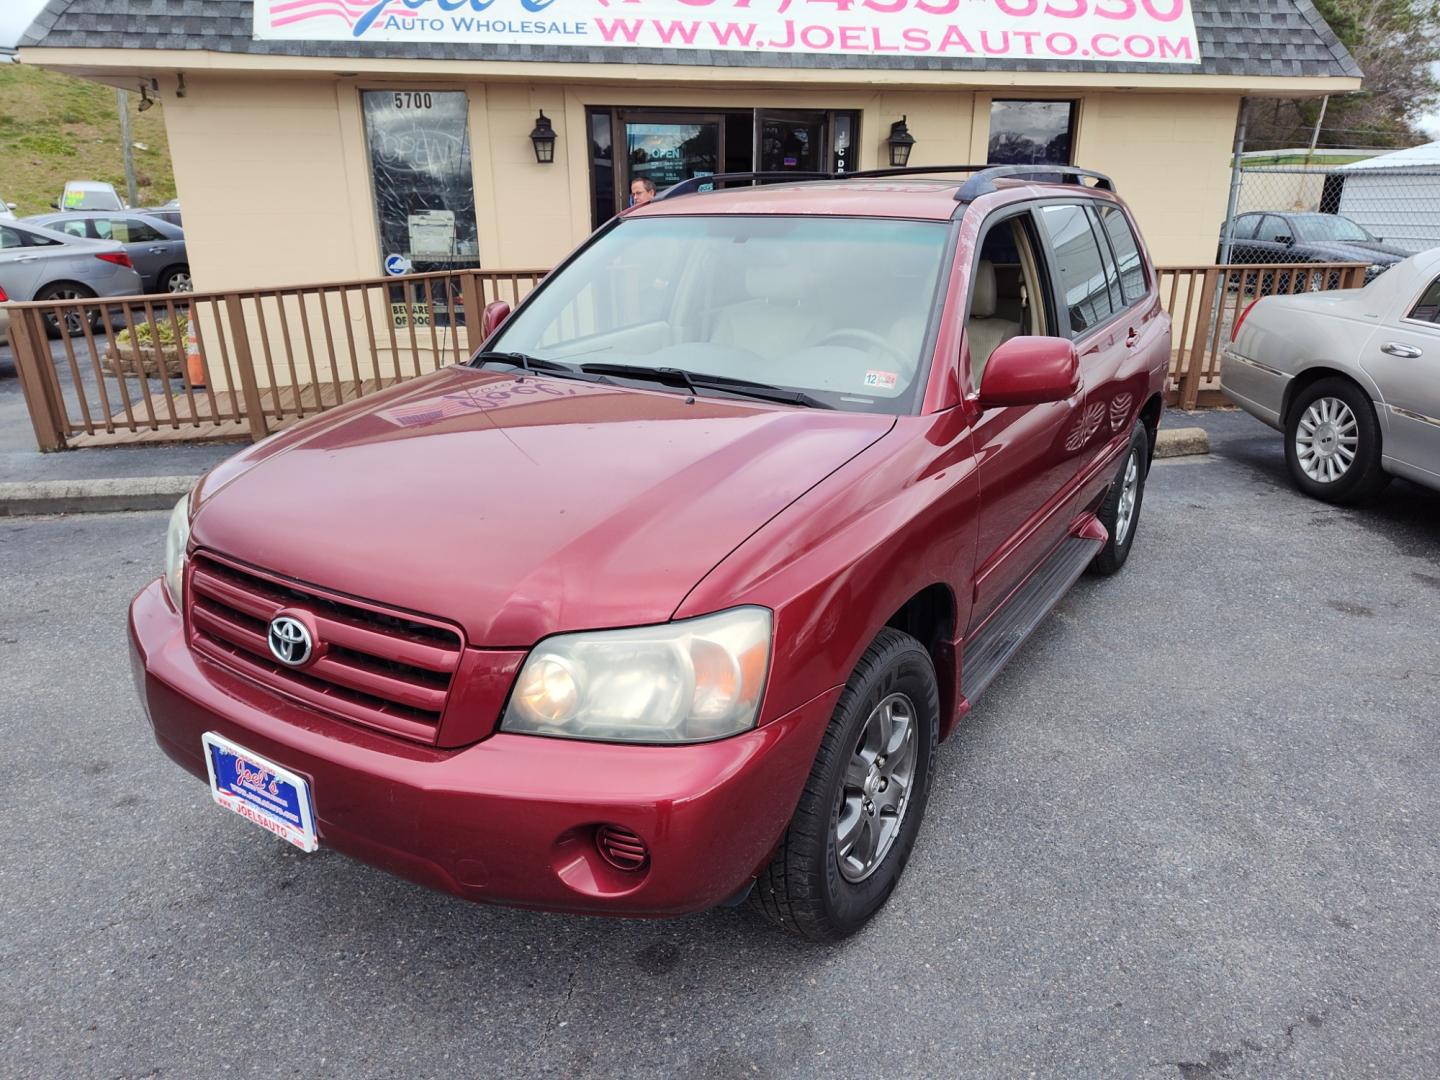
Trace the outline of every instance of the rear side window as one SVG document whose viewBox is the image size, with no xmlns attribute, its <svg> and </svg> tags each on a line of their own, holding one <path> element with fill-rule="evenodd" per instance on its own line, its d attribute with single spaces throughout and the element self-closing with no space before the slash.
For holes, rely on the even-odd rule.
<svg viewBox="0 0 1440 1080">
<path fill-rule="evenodd" d="M 1042 208 L 1041 218 L 1053 252 L 1056 277 L 1063 304 L 1067 310 L 1072 331 L 1078 334 L 1109 319 L 1116 309 L 1112 304 L 1105 259 L 1085 208 L 1079 205 L 1050 205 Z"/>
<path fill-rule="evenodd" d="M 1272 215 L 1268 215 L 1263 219 L 1263 223 L 1258 232 L 1257 237 L 1261 242 L 1283 243 L 1292 238 L 1291 226 L 1285 219 Z"/>
<path fill-rule="evenodd" d="M 1134 233 L 1126 216 L 1119 208 L 1111 206 L 1099 206 L 1097 213 L 1103 232 L 1108 239 L 1118 271 L 1125 305 L 1129 306 L 1138 302 L 1146 295 L 1148 287 L 1144 265 Z"/>
<path fill-rule="evenodd" d="M 108 222 L 110 237 L 122 243 L 146 243 L 162 241 L 166 238 L 151 226 L 139 219 L 113 219 Z"/>
<path fill-rule="evenodd" d="M 1436 324 L 1440 324 L 1440 277 L 1432 281 L 1410 313 L 1409 318 L 1414 320 Z"/>
<path fill-rule="evenodd" d="M 7 249 L 18 248 L 24 245 L 20 233 L 15 230 L 6 227 L 0 226 L 0 249 Z"/>
</svg>

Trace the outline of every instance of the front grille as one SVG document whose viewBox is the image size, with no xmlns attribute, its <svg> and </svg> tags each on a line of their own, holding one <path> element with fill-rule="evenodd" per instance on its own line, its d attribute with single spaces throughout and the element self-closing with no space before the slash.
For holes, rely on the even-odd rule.
<svg viewBox="0 0 1440 1080">
<path fill-rule="evenodd" d="M 199 552 L 190 570 L 189 609 L 192 646 L 205 657 L 271 689 L 348 720 L 415 740 L 434 742 L 463 646 L 458 630 L 435 622 L 330 595 Z M 301 669 L 280 664 L 271 653 L 267 638 L 270 621 L 282 611 L 302 614 L 315 628 L 316 656 Z"/>
</svg>

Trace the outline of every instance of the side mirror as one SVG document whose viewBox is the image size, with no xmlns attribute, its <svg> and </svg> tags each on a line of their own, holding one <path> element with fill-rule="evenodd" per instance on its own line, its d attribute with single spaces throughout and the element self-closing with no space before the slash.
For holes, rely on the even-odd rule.
<svg viewBox="0 0 1440 1080">
<path fill-rule="evenodd" d="M 8 210 L 13 211 L 17 209 L 17 204 L 13 202 L 8 202 L 5 204 Z"/>
<path fill-rule="evenodd" d="M 511 306 L 506 302 L 497 300 L 487 304 L 484 309 L 482 321 L 483 336 L 488 339 L 511 314 Z"/>
<path fill-rule="evenodd" d="M 1078 392 L 1080 386 L 1079 361 L 1073 342 L 1064 338 L 1041 336 L 1023 336 L 1009 339 L 996 348 L 985 363 L 979 394 L 979 404 L 984 407 L 1031 405 L 1065 400 Z"/>
</svg>

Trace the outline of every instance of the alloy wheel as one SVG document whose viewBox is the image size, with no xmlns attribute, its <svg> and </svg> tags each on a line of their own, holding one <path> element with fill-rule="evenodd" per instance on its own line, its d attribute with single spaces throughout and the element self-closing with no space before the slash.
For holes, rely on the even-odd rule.
<svg viewBox="0 0 1440 1080">
<path fill-rule="evenodd" d="M 1138 451 L 1133 446 L 1127 459 L 1120 497 L 1116 513 L 1116 545 L 1123 545 L 1129 533 L 1134 517 L 1140 482 L 1140 468 Z"/>
<path fill-rule="evenodd" d="M 172 294 L 189 293 L 193 291 L 193 281 L 189 272 L 178 272 L 170 276 L 168 283 L 168 292 Z"/>
<path fill-rule="evenodd" d="M 1350 407 L 1337 397 L 1321 397 L 1312 402 L 1300 418 L 1294 438 L 1294 444 L 1299 465 L 1306 476 L 1319 483 L 1334 483 L 1348 472 L 1355 460 L 1359 441 L 1358 422 Z"/>
<path fill-rule="evenodd" d="M 917 712 L 909 696 L 897 692 L 886 697 L 870 712 L 845 771 L 836 808 L 834 832 L 838 869 L 848 882 L 857 883 L 869 877 L 884 859 L 898 835 L 906 813 L 915 770 Z"/>
<path fill-rule="evenodd" d="M 65 335 L 72 337 L 77 336 L 83 332 L 85 316 L 81 307 L 65 309 L 63 315 Z M 47 291 L 45 299 L 53 302 L 83 301 L 91 299 L 90 294 L 74 288 L 62 288 Z M 48 329 L 56 331 L 60 329 L 60 316 L 53 312 L 47 312 L 42 316 Z"/>
</svg>

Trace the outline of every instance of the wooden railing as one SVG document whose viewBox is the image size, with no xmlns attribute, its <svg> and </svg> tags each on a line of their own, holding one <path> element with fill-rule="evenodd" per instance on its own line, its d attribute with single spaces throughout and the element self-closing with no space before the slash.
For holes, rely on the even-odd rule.
<svg viewBox="0 0 1440 1080">
<path fill-rule="evenodd" d="M 1219 364 L 1224 345 L 1230 341 L 1234 325 L 1249 304 L 1262 296 L 1358 287 L 1364 283 L 1365 264 L 1337 263 L 1329 264 L 1197 266 L 1166 267 L 1158 269 L 1161 300 L 1172 318 L 1172 350 L 1167 403 L 1186 409 L 1224 404 L 1219 388 Z"/>
<path fill-rule="evenodd" d="M 545 270 L 488 271 L 462 270 L 284 288 L 9 305 L 11 347 L 39 449 L 44 451 L 83 446 L 225 438 L 259 439 L 294 421 L 467 358 L 478 343 L 482 309 L 494 299 L 518 304 L 544 276 Z"/>
<path fill-rule="evenodd" d="M 10 305 L 11 345 L 39 449 L 224 438 L 258 439 L 295 421 L 466 358 L 479 343 L 480 314 L 487 303 L 500 298 L 516 305 L 544 277 L 544 270 L 458 271 L 272 289 Z M 1185 408 L 1218 404 L 1219 354 L 1244 306 L 1259 295 L 1352 287 L 1363 282 L 1363 264 L 1309 264 L 1293 266 L 1168 267 L 1158 270 L 1162 301 L 1174 320 L 1169 402 Z"/>
</svg>

